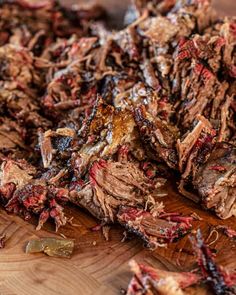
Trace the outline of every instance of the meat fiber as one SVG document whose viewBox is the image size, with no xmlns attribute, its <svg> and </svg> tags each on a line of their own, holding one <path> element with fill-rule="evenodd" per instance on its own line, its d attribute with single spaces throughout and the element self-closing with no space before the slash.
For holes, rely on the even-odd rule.
<svg viewBox="0 0 236 295">
<path fill-rule="evenodd" d="M 219 217 L 223 219 L 231 217 L 236 215 L 236 147 L 228 143 L 223 142 L 221 143 L 217 143 L 210 156 L 205 164 L 201 165 L 197 173 L 194 178 L 193 182 L 194 186 L 197 190 L 205 207 L 209 209 L 213 209 Z"/>
<path fill-rule="evenodd" d="M 166 163 L 172 168 L 176 168 L 177 164 L 177 155 L 175 147 L 176 141 L 178 137 L 178 129 L 171 125 L 158 118 L 156 118 L 147 112 L 144 107 L 140 107 L 135 110 L 135 119 L 140 131 L 140 135 L 143 141 L 146 145 L 146 149 L 150 152 L 153 153 L 157 160 L 162 160 Z"/>
<path fill-rule="evenodd" d="M 179 216 L 179 214 L 168 213 L 164 213 L 162 204 L 155 200 L 155 195 L 162 184 L 162 179 L 148 179 L 137 164 L 129 162 L 123 163 L 100 160 L 92 164 L 89 173 L 89 183 L 73 182 L 70 193 L 70 201 L 88 210 L 93 215 L 104 222 L 113 222 L 117 221 L 129 231 L 134 233 L 141 237 L 150 248 L 155 248 L 177 240 L 186 234 L 192 228 L 191 221 L 194 220 L 190 217 Z"/>
<path fill-rule="evenodd" d="M 39 221 L 37 229 L 40 229 L 46 221 L 50 218 L 54 219 L 56 226 L 56 231 L 61 225 L 65 225 L 67 218 L 64 216 L 63 209 L 58 203 L 68 201 L 68 190 L 62 188 L 58 188 L 42 179 L 33 179 L 36 173 L 36 169 L 25 161 L 23 160 L 18 160 L 18 162 L 9 159 L 2 162 L 0 177 L 0 197 L 7 211 L 12 213 L 21 215 L 27 220 L 31 218 L 32 214 L 39 215 Z"/>
<path fill-rule="evenodd" d="M 191 290 L 187 288 L 200 283 L 204 283 L 209 285 L 214 294 L 219 295 L 232 294 L 236 294 L 235 288 L 236 286 L 236 276 L 235 272 L 231 272 L 218 265 L 217 265 L 209 248 L 205 243 L 202 237 L 200 230 L 197 230 L 196 238 L 192 236 L 191 240 L 194 251 L 196 255 L 198 266 L 201 274 L 198 274 L 196 269 L 192 272 L 176 272 L 166 271 L 138 263 L 132 260 L 130 263 L 131 269 L 134 274 L 129 284 L 126 294 L 130 295 L 145 294 L 161 294 L 165 295 L 174 294 L 172 295 L 178 294 L 182 295 L 187 294 L 192 294 Z"/>
<path fill-rule="evenodd" d="M 189 272 L 174 272 L 166 271 L 141 264 L 137 264 L 133 259 L 130 263 L 131 269 L 134 275 L 129 284 L 126 295 L 156 294 L 182 295 L 186 294 L 183 290 L 190 286 L 197 284 L 202 278 L 197 274 Z"/>
<path fill-rule="evenodd" d="M 179 159 L 179 170 L 182 174 L 181 175 L 181 179 L 179 187 L 179 191 L 184 195 L 189 198 L 195 200 L 193 201 L 198 201 L 198 197 L 197 197 L 187 189 L 185 187 L 192 183 L 193 177 L 195 177 L 200 165 L 205 162 L 211 153 L 215 143 L 215 137 L 216 133 L 208 120 L 201 116 L 198 116 L 194 127 L 192 131 L 187 132 L 183 137 L 182 142 L 179 138 L 176 146 L 177 150 Z"/>
<path fill-rule="evenodd" d="M 118 220 L 122 225 L 126 227 L 129 232 L 134 233 L 141 237 L 149 248 L 155 249 L 159 246 L 164 246 L 168 243 L 174 242 L 176 241 L 185 235 L 191 230 L 192 226 L 191 222 L 194 221 L 192 217 L 181 216 L 177 213 L 166 213 L 161 211 L 157 212 L 148 212 L 141 209 L 134 208 L 130 207 L 121 207 L 118 213 Z"/>
<path fill-rule="evenodd" d="M 234 169 L 235 131 L 235 18 L 216 19 L 210 1 L 148 1 L 134 1 L 130 15 L 134 21 L 121 30 L 113 31 L 106 27 L 104 10 L 97 7 L 82 7 L 64 8 L 54 1 L 42 1 L 38 3 L 26 0 L 0 1 L 0 154 L 1 169 L 0 182 L 1 203 L 7 210 L 28 218 L 35 214 L 40 217 L 38 229 L 50 218 L 55 220 L 57 228 L 67 222 L 61 206 L 68 201 L 84 208 L 101 221 L 109 223 L 117 222 L 139 235 L 152 247 L 174 241 L 191 230 L 191 218 L 181 216 L 181 212 L 175 213 L 164 213 L 164 206 L 158 197 L 166 195 L 164 184 L 172 169 L 179 184 L 179 189 L 182 194 L 204 204 L 205 208 L 213 209 L 220 218 L 227 218 L 235 213 L 234 199 L 235 173 Z M 205 180 L 209 167 L 213 167 L 209 179 Z"/>
<path fill-rule="evenodd" d="M 191 241 L 197 258 L 198 264 L 202 274 L 203 278 L 206 282 L 211 288 L 215 295 L 231 295 L 236 294 L 236 273 L 234 272 L 231 273 L 222 267 L 217 265 L 209 248 L 204 242 L 200 229 L 197 232 L 196 238 L 191 237 Z"/>
<path fill-rule="evenodd" d="M 72 188 L 70 193 L 70 197 L 72 202 L 89 210 L 95 217 L 108 222 L 115 221 L 120 206 L 134 206 L 132 207 L 140 206 L 144 207 L 148 201 L 155 203 L 154 199 L 150 198 L 150 194 L 155 191 L 155 186 L 145 175 L 143 171 L 139 168 L 138 163 L 126 162 L 118 162 L 106 161 L 102 159 L 94 162 L 89 171 L 89 183 L 84 185 L 79 183 L 72 184 Z"/>
</svg>

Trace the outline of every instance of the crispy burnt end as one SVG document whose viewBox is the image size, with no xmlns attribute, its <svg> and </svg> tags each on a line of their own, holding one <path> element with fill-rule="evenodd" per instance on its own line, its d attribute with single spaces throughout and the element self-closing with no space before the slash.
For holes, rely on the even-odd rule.
<svg viewBox="0 0 236 295">
<path fill-rule="evenodd" d="M 119 148 L 127 143 L 131 143 L 138 139 L 137 129 L 136 131 L 132 112 L 128 110 L 117 110 L 113 107 L 104 103 L 100 98 L 97 103 L 93 108 L 93 112 L 89 119 L 85 119 L 81 129 L 78 133 L 78 137 L 83 138 L 82 146 L 79 151 L 73 154 L 72 159 L 72 165 L 77 176 L 80 177 L 87 172 L 90 164 L 95 160 L 102 157 L 111 157 L 116 154 Z"/>
<path fill-rule="evenodd" d="M 222 267 L 217 265 L 213 258 L 213 256 L 208 246 L 205 244 L 200 230 L 198 230 L 196 237 L 191 237 L 192 246 L 196 254 L 198 260 L 198 264 L 201 270 L 202 275 L 206 282 L 211 288 L 215 295 L 231 295 L 236 294 L 236 272 L 231 273 L 226 270 Z"/>
<path fill-rule="evenodd" d="M 146 111 L 145 107 L 143 106 L 135 109 L 135 120 L 139 128 L 140 134 L 144 143 L 147 144 L 147 148 L 151 148 L 151 150 L 155 156 L 157 160 L 161 160 L 165 162 L 169 167 L 176 169 L 177 167 L 177 154 L 175 148 L 176 141 L 178 137 L 178 130 L 173 126 L 169 125 L 164 121 L 163 121 L 158 118 L 156 118 Z"/>
<path fill-rule="evenodd" d="M 190 231 L 192 227 L 191 223 L 194 219 L 192 217 L 188 217 L 182 216 L 177 213 L 161 213 L 161 211 L 156 215 L 142 209 L 132 207 L 122 206 L 117 215 L 118 222 L 122 225 L 126 227 L 128 231 L 136 234 L 142 238 L 149 248 L 156 249 L 159 246 L 164 246 L 168 243 L 174 242 L 176 241 L 185 235 Z"/>
<path fill-rule="evenodd" d="M 200 280 L 200 276 L 194 273 L 190 272 L 172 272 L 154 268 L 146 265 L 140 264 L 133 260 L 129 264 L 134 275 L 129 284 L 126 295 L 136 295 L 140 294 L 145 295 L 161 294 L 176 295 L 181 295 L 185 294 L 182 290 L 193 285 L 197 284 Z"/>
<path fill-rule="evenodd" d="M 79 182 L 79 188 L 73 187 L 75 183 L 72 183 L 72 188 L 70 192 L 70 201 L 88 210 L 93 215 L 99 219 L 109 222 L 114 222 L 116 219 L 116 215 L 121 205 L 135 206 L 139 205 L 144 207 L 149 198 L 150 193 L 154 190 L 154 186 L 151 181 L 147 178 L 139 167 L 138 163 L 126 162 L 118 162 L 106 161 L 102 159 L 93 163 L 89 171 L 89 182 L 81 185 Z"/>
<path fill-rule="evenodd" d="M 211 154 L 206 163 L 201 165 L 194 177 L 193 182 L 194 186 L 197 190 L 201 198 L 202 202 L 205 207 L 209 209 L 213 209 L 220 218 L 225 219 L 236 215 L 236 150 L 235 146 L 225 142 L 216 144 Z"/>
<path fill-rule="evenodd" d="M 74 143 L 76 145 L 76 131 L 72 128 L 64 127 L 62 128 L 58 128 L 54 131 L 52 130 L 48 130 L 44 133 L 39 129 L 38 136 L 38 144 L 40 149 L 43 166 L 45 168 L 49 168 L 52 164 L 54 158 L 58 167 L 60 161 L 64 164 L 67 159 L 70 159 Z"/>
</svg>

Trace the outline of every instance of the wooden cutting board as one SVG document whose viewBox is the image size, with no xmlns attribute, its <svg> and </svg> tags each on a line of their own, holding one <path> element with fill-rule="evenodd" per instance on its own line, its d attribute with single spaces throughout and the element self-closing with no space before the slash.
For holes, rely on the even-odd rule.
<svg viewBox="0 0 236 295">
<path fill-rule="evenodd" d="M 31 239 L 55 235 L 52 224 L 48 224 L 45 230 L 35 231 L 36 220 L 30 224 L 16 216 L 8 215 L 0 208 L 0 234 L 7 234 L 6 247 L 0 250 L 0 295 L 77 295 L 87 295 L 92 294 L 101 295 L 120 294 L 121 290 L 126 288 L 131 276 L 129 269 L 128 262 L 132 258 L 159 268 L 177 271 L 182 270 L 188 270 L 194 268 L 194 261 L 188 237 L 183 238 L 179 242 L 152 252 L 144 248 L 142 242 L 137 238 L 121 243 L 123 229 L 118 226 L 112 227 L 110 235 L 110 241 L 106 241 L 100 232 L 94 232 L 90 230 L 98 222 L 85 212 L 77 208 L 72 207 L 67 209 L 67 214 L 74 217 L 73 222 L 79 226 L 68 225 L 59 232 L 57 236 L 61 233 L 70 238 L 75 239 L 76 247 L 71 259 L 50 258 L 42 254 L 29 255 L 24 253 L 27 241 Z M 176 193 L 174 189 L 170 188 L 168 198 L 163 199 L 167 211 L 181 212 L 187 215 L 196 212 L 203 220 L 194 222 L 194 229 L 201 227 L 204 237 L 208 237 L 214 226 L 226 224 L 236 230 L 235 219 L 232 218 L 226 221 L 222 221 L 209 212 L 204 211 L 197 205 L 185 199 Z M 236 243 L 218 231 L 219 238 L 214 243 L 215 235 L 207 242 L 212 243 L 211 248 L 217 250 L 217 262 L 231 269 L 236 269 Z M 215 1 L 220 12 L 231 15 L 236 14 L 236 0 L 219 0 Z M 115 4 L 127 2 L 120 1 L 103 0 L 112 8 Z M 205 289 L 197 289 L 194 294 L 210 294 Z M 117 7 L 114 12 L 117 16 Z"/>
<path fill-rule="evenodd" d="M 128 265 L 128 261 L 133 258 L 140 262 L 146 263 L 159 268 L 177 271 L 182 270 L 190 270 L 194 268 L 194 258 L 191 252 L 191 246 L 187 236 L 178 242 L 170 245 L 166 248 L 162 248 L 152 251 L 144 248 L 141 240 L 135 237 L 128 241 L 122 243 L 123 229 L 117 225 L 112 228 L 110 234 L 110 241 L 106 241 L 100 232 L 95 232 L 90 229 L 97 224 L 96 220 L 88 214 L 80 209 L 72 207 L 67 209 L 67 214 L 74 216 L 73 222 L 78 226 L 67 225 L 58 232 L 58 238 L 62 234 L 69 238 L 75 239 L 76 245 L 72 259 L 53 258 L 40 254 L 24 254 L 25 246 L 28 240 L 40 237 L 55 236 L 52 224 L 47 224 L 46 230 L 35 231 L 35 221 L 30 224 L 16 216 L 8 215 L 4 210 L 0 209 L 0 235 L 5 233 L 7 237 L 5 248 L 0 250 L 0 295 L 50 295 L 54 294 L 79 295 L 95 294 L 101 295 L 120 294 L 121 290 L 126 288 L 131 276 Z M 236 230 L 235 219 L 232 218 L 226 221 L 220 220 L 212 214 L 203 210 L 197 205 L 179 195 L 173 188 L 169 187 L 169 196 L 162 199 L 166 206 L 166 210 L 170 212 L 181 212 L 185 214 L 197 213 L 203 220 L 193 222 L 194 230 L 201 228 L 205 239 L 216 225 L 228 225 Z M 218 239 L 214 242 L 216 235 L 211 237 L 208 243 L 212 243 L 210 247 L 217 251 L 217 262 L 232 270 L 236 268 L 236 243 L 218 230 Z M 208 294 L 206 290 L 202 289 L 194 294 Z"/>
</svg>

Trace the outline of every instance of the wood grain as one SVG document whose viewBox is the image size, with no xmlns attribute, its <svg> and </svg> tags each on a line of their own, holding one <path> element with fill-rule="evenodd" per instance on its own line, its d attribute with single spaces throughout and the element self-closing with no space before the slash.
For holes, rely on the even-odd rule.
<svg viewBox="0 0 236 295">
<path fill-rule="evenodd" d="M 17 216 L 7 215 L 6 211 L 0 210 L 0 234 L 5 233 L 7 237 L 5 248 L 0 250 L 0 295 L 69 294 L 79 294 L 83 295 L 92 294 L 120 294 L 120 290 L 126 288 L 131 275 L 127 262 L 132 258 L 144 263 L 164 269 L 177 271 L 190 269 L 194 268 L 194 257 L 191 253 L 191 247 L 187 236 L 177 243 L 172 244 L 167 248 L 162 248 L 152 251 L 145 249 L 139 239 L 135 238 L 121 244 L 123 229 L 118 226 L 114 226 L 111 231 L 110 241 L 106 242 L 100 232 L 95 232 L 90 229 L 98 222 L 85 212 L 72 206 L 67 209 L 67 214 L 74 217 L 73 221 L 77 226 L 66 225 L 57 235 L 53 232 L 53 225 L 48 223 L 45 230 L 35 231 L 35 220 L 30 225 Z M 43 254 L 34 254 L 30 255 L 24 253 L 25 246 L 28 240 L 35 238 L 50 236 L 60 236 L 61 232 L 69 238 L 74 238 L 76 246 L 72 259 L 49 258 Z M 194 230 L 200 227 L 206 238 L 214 225 L 225 224 L 236 229 L 234 218 L 226 221 L 221 221 L 212 214 L 203 210 L 197 205 L 183 198 L 169 186 L 169 197 L 163 200 L 168 211 L 177 211 L 186 214 L 197 213 L 203 220 L 194 222 Z M 223 234 L 219 232 L 219 239 L 210 246 L 218 252 L 217 261 L 229 269 L 236 269 L 236 260 L 231 258 L 236 256 L 235 243 Z M 204 289 L 195 289 L 193 294 L 210 294 Z"/>
<path fill-rule="evenodd" d="M 110 241 L 106 242 L 100 232 L 92 232 L 91 229 L 97 222 L 94 218 L 78 208 L 71 207 L 67 209 L 67 214 L 74 217 L 74 222 L 79 226 L 75 227 L 68 225 L 59 232 L 75 240 L 76 246 L 73 257 L 69 259 L 49 258 L 43 254 L 29 255 L 24 253 L 25 246 L 28 240 L 39 237 L 56 236 L 52 225 L 48 224 L 45 230 L 35 232 L 35 220 L 30 224 L 25 222 L 19 217 L 7 215 L 5 211 L 0 208 L 0 234 L 5 233 L 7 237 L 5 248 L 0 250 L 0 295 L 51 295 L 55 294 L 68 295 L 87 295 L 91 294 L 102 295 L 120 294 L 120 290 L 126 288 L 131 276 L 127 262 L 132 258 L 163 269 L 176 270 L 185 270 L 194 268 L 194 260 L 192 255 L 187 252 L 191 249 L 188 237 L 166 248 L 162 248 L 152 252 L 144 248 L 141 241 L 137 238 L 121 243 L 123 229 L 118 226 L 114 226 L 111 231 Z M 194 230 L 200 227 L 206 238 L 214 225 L 225 224 L 236 230 L 235 219 L 230 219 L 226 221 L 221 221 L 212 214 L 203 210 L 198 206 L 178 195 L 173 188 L 170 188 L 168 198 L 163 199 L 167 210 L 181 212 L 185 214 L 197 213 L 203 220 L 194 222 Z M 219 239 L 210 246 L 217 250 L 217 261 L 229 269 L 236 269 L 236 251 L 235 242 L 219 232 Z M 222 14 L 236 14 L 236 0 L 217 0 L 216 6 Z M 122 15 L 125 0 L 121 1 L 106 0 L 106 4 L 110 7 L 111 15 L 117 15 L 120 10 L 119 19 Z M 192 294 L 210 294 L 206 289 L 195 289 Z M 70 0 L 66 0 L 67 5 Z"/>
</svg>

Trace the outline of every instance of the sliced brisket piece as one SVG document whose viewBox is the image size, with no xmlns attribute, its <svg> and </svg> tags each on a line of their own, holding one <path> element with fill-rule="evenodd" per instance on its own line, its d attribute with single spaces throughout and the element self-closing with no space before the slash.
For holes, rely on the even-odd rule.
<svg viewBox="0 0 236 295">
<path fill-rule="evenodd" d="M 201 277 L 195 273 L 189 272 L 175 272 L 167 271 L 151 267 L 146 265 L 140 264 L 133 260 L 129 264 L 134 275 L 129 284 L 126 295 L 152 295 L 156 294 L 169 295 L 184 295 L 185 293 L 183 290 L 186 288 L 196 284 L 200 281 Z"/>
<path fill-rule="evenodd" d="M 232 216 L 236 216 L 236 148 L 235 146 L 225 142 L 216 144 L 214 149 L 205 164 L 201 165 L 198 170 L 193 179 L 193 183 L 199 194 L 201 198 L 202 202 L 205 207 L 209 209 L 213 209 L 220 218 L 224 219 L 228 218 Z"/>
<path fill-rule="evenodd" d="M 213 258 L 211 251 L 207 245 L 205 244 L 200 230 L 198 230 L 196 237 L 191 237 L 192 246 L 196 254 L 198 260 L 198 264 L 201 270 L 202 275 L 206 282 L 211 288 L 215 295 L 231 295 L 236 294 L 236 273 L 234 272 L 231 273 L 221 267 L 217 265 Z"/>
<path fill-rule="evenodd" d="M 155 201 L 155 195 L 163 184 L 162 179 L 155 178 L 150 180 L 139 167 L 138 163 L 132 162 L 118 162 L 106 161 L 101 159 L 93 163 L 89 171 L 89 183 L 84 183 L 81 181 L 75 181 L 70 184 L 70 201 L 73 203 L 86 209 L 93 215 L 104 222 L 117 222 L 126 227 L 129 231 L 133 232 L 142 237 L 149 247 L 155 248 L 160 245 L 174 241 L 180 238 L 188 232 L 191 228 L 192 217 L 183 217 L 178 214 L 173 214 L 163 213 L 163 204 Z"/>
<path fill-rule="evenodd" d="M 142 140 L 146 146 L 147 150 L 151 150 L 157 160 L 161 160 L 165 162 L 169 167 L 176 169 L 177 167 L 177 155 L 175 147 L 176 142 L 179 134 L 178 129 L 162 120 L 154 116 L 147 112 L 144 106 L 135 109 L 135 120 L 139 128 L 140 134 Z"/>
<path fill-rule="evenodd" d="M 121 163 L 117 162 L 107 161 L 101 159 L 93 163 L 89 171 L 89 184 L 80 184 L 74 187 L 74 182 L 71 186 L 70 198 L 72 202 L 87 209 L 93 215 L 98 218 L 108 222 L 115 222 L 118 210 L 121 205 L 134 206 L 140 206 L 144 207 L 149 198 L 150 193 L 156 189 L 148 178 L 144 174 L 142 170 L 138 167 L 138 163 L 126 162 Z"/>
<path fill-rule="evenodd" d="M 119 211 L 117 216 L 118 222 L 126 228 L 129 232 L 134 233 L 141 237 L 143 239 L 147 246 L 153 249 L 157 248 L 159 246 L 164 246 L 168 243 L 174 242 L 181 238 L 185 235 L 190 231 L 192 227 L 191 223 L 194 219 L 192 217 L 188 217 L 182 216 L 177 213 L 161 213 L 161 211 L 157 214 L 153 214 L 145 210 L 132 207 L 122 206 Z"/>
</svg>

